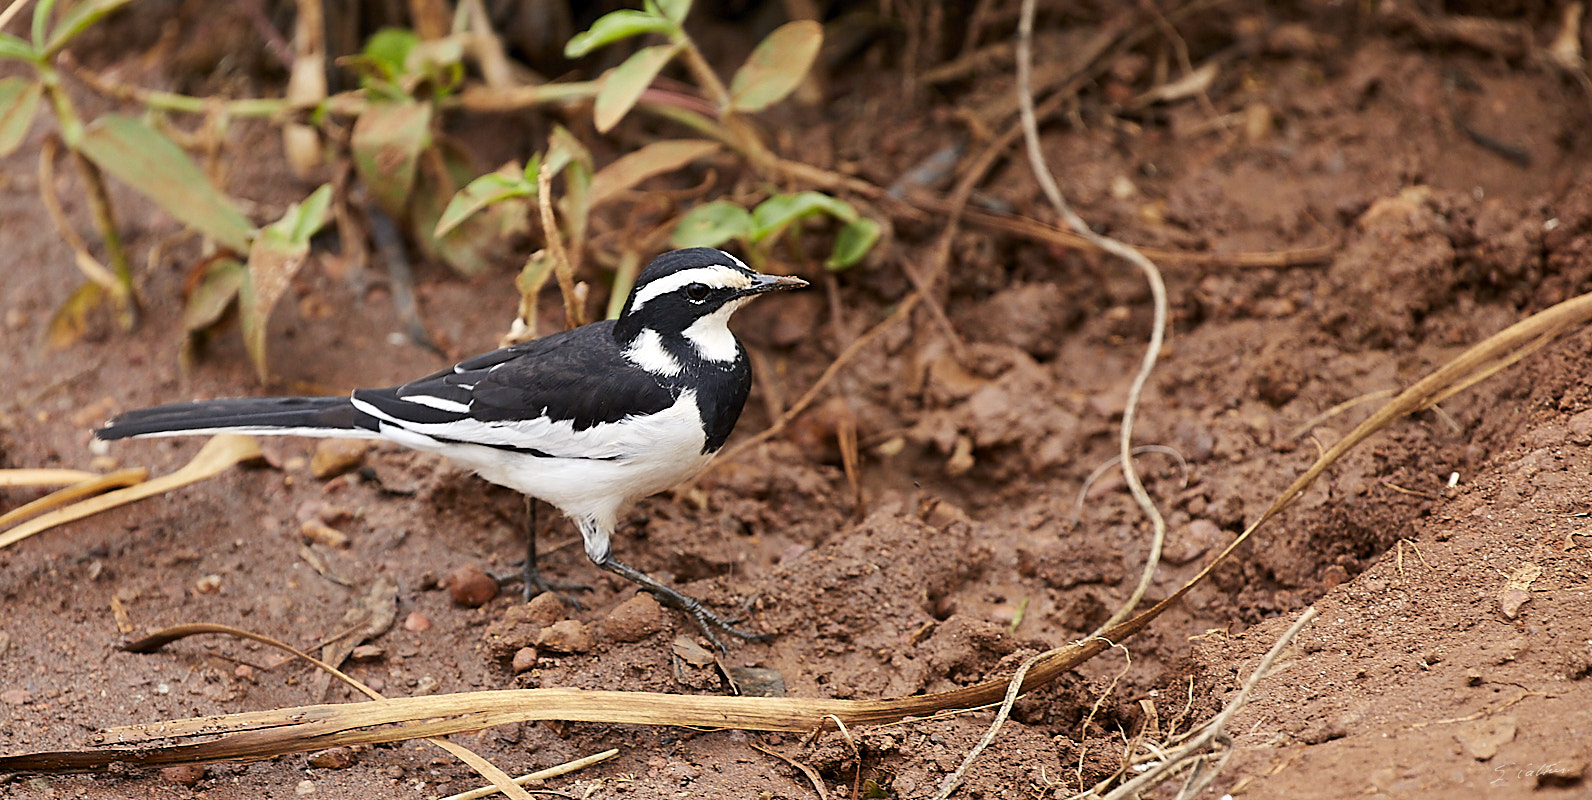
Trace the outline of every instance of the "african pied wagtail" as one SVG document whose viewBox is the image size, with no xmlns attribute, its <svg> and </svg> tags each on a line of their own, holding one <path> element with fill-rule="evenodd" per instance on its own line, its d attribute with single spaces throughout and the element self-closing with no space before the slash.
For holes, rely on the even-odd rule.
<svg viewBox="0 0 1592 800">
<path fill-rule="evenodd" d="M 452 367 L 393 388 L 355 390 L 349 398 L 305 397 L 218 400 L 168 405 L 121 414 L 95 433 L 100 439 L 227 433 L 382 439 L 451 458 L 487 480 L 553 504 L 578 524 L 588 557 L 600 567 L 627 578 L 665 602 L 689 613 L 711 641 L 720 646 L 714 627 L 742 638 L 755 638 L 707 610 L 699 602 L 614 559 L 610 542 L 621 511 L 638 499 L 672 487 L 701 470 L 727 440 L 749 393 L 751 374 L 746 353 L 726 325 L 734 311 L 762 293 L 807 286 L 800 278 L 758 274 L 732 255 L 707 247 L 663 253 L 640 273 L 618 320 L 598 322 L 468 359 Z M 527 595 L 553 587 L 537 571 L 533 515 L 525 569 Z"/>
</svg>

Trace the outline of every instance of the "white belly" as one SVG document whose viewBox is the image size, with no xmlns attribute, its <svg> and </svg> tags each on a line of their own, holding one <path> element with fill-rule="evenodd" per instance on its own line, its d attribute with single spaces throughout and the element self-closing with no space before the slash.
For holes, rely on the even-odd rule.
<svg viewBox="0 0 1592 800">
<path fill-rule="evenodd" d="M 540 457 L 525 453 L 472 444 L 440 442 L 418 433 L 383 427 L 383 435 L 402 444 L 444 455 L 490 481 L 548 502 L 575 519 L 590 519 L 606 530 L 612 530 L 621 509 L 640 498 L 670 488 L 700 471 L 712 457 L 703 453 L 705 436 L 694 392 L 685 391 L 672 406 L 653 415 L 629 418 L 571 433 L 568 442 L 539 444 L 536 449 L 554 453 L 587 452 L 613 454 L 608 458 Z"/>
</svg>

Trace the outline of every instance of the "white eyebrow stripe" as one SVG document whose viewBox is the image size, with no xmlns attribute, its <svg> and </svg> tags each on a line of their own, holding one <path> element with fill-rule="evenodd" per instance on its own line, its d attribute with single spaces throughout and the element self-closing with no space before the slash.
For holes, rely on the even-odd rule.
<svg viewBox="0 0 1592 800">
<path fill-rule="evenodd" d="M 746 264 L 734 255 L 722 250 L 717 251 L 727 258 L 741 270 L 748 273 L 754 272 Z"/>
<path fill-rule="evenodd" d="M 752 277 L 726 265 L 710 265 L 683 270 L 649 283 L 637 291 L 631 305 L 631 312 L 639 310 L 648 302 L 660 296 L 671 293 L 693 283 L 701 283 L 713 288 L 724 288 L 745 289 L 752 285 Z"/>
</svg>

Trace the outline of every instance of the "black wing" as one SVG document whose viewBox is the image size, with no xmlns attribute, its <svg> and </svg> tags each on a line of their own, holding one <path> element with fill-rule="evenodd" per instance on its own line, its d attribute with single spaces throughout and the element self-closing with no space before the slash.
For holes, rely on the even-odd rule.
<svg viewBox="0 0 1592 800">
<path fill-rule="evenodd" d="M 385 422 L 441 441 L 469 443 L 564 457 L 613 457 L 614 453 L 590 437 L 569 436 L 632 416 L 643 416 L 662 411 L 674 404 L 678 393 L 624 358 L 612 334 L 612 322 L 600 322 L 471 358 L 453 367 L 394 388 L 355 391 L 354 405 Z"/>
</svg>

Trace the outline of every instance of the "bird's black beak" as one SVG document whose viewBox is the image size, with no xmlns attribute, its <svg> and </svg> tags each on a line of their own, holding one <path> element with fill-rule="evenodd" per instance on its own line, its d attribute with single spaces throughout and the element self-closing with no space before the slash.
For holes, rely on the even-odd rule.
<svg viewBox="0 0 1592 800">
<path fill-rule="evenodd" d="M 754 295 L 776 291 L 800 289 L 808 286 L 809 282 L 798 277 L 760 274 L 754 274 L 751 286 L 741 290 L 740 295 Z"/>
</svg>

